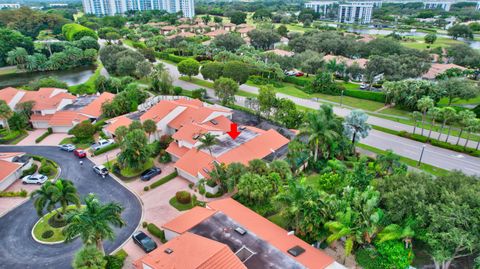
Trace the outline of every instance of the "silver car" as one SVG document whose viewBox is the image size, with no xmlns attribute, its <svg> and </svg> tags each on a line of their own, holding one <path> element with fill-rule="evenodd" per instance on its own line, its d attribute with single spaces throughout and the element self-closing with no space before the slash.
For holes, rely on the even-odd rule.
<svg viewBox="0 0 480 269">
<path fill-rule="evenodd" d="M 77 148 L 74 145 L 70 144 L 61 144 L 63 145 L 59 145 L 59 147 L 60 149 L 65 151 L 70 152 L 74 151 Z"/>
<path fill-rule="evenodd" d="M 22 183 L 25 184 L 41 184 L 45 183 L 48 179 L 48 177 L 44 175 L 40 174 L 35 174 L 33 175 L 29 175 L 22 178 Z"/>
</svg>

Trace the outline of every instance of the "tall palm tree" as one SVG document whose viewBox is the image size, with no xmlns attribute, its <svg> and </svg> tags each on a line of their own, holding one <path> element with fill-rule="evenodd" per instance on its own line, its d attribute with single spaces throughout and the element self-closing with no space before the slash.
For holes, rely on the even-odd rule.
<svg viewBox="0 0 480 269">
<path fill-rule="evenodd" d="M 318 158 L 319 149 L 320 145 L 324 145 L 330 148 L 330 145 L 339 135 L 337 131 L 338 123 L 335 117 L 333 114 L 331 106 L 327 105 L 322 105 L 318 111 L 313 112 L 309 112 L 306 116 L 306 120 L 304 124 L 300 129 L 301 134 L 309 135 L 308 136 L 309 143 L 314 144 L 314 161 L 316 162 Z"/>
<path fill-rule="evenodd" d="M 26 61 L 27 61 L 28 53 L 25 48 L 19 47 L 16 48 L 12 50 L 7 53 L 7 57 L 6 59 L 7 63 L 13 65 L 17 65 L 20 69 L 24 69 Z"/>
<path fill-rule="evenodd" d="M 148 134 L 149 138 L 150 140 L 151 138 L 151 134 L 156 132 L 157 130 L 157 126 L 154 120 L 149 119 L 144 122 L 143 123 L 143 127 L 144 131 Z"/>
<path fill-rule="evenodd" d="M 430 139 L 432 131 L 432 130 L 435 126 L 436 120 L 439 119 L 440 116 L 442 116 L 442 110 L 441 108 L 433 107 L 428 112 L 428 114 L 432 120 L 432 121 L 429 132 L 428 137 L 428 139 Z"/>
<path fill-rule="evenodd" d="M 474 132 L 479 131 L 480 119 L 474 118 L 473 118 L 469 120 L 468 125 L 466 128 L 467 132 L 467 137 L 464 146 L 464 148 L 468 148 L 467 147 L 470 137 L 470 135 Z M 477 147 L 478 149 L 478 144 Z"/>
<path fill-rule="evenodd" d="M 396 240 L 400 240 L 404 241 L 405 245 L 405 248 L 409 248 L 411 246 L 413 237 L 415 236 L 415 232 L 412 227 L 411 225 L 412 223 L 407 221 L 407 223 L 405 226 L 401 226 L 397 224 L 391 224 L 387 226 L 378 234 L 379 242 L 380 243 L 387 241 Z"/>
<path fill-rule="evenodd" d="M 359 240 L 359 234 L 358 227 L 355 227 L 354 218 L 354 214 L 349 206 L 344 212 L 338 213 L 335 221 L 328 221 L 324 226 L 329 230 L 330 234 L 327 238 L 327 243 L 331 244 L 341 238 L 345 238 L 345 251 L 344 262 L 351 253 L 354 247 L 355 242 Z"/>
<path fill-rule="evenodd" d="M 414 134 L 415 134 L 417 126 L 417 123 L 420 118 L 421 120 L 422 114 L 420 112 L 416 111 L 415 111 L 411 113 L 411 118 L 413 119 L 414 123 L 413 135 Z"/>
<path fill-rule="evenodd" d="M 6 102 L 4 100 L 0 100 L 0 118 L 4 121 L 5 125 L 6 129 L 7 127 L 8 132 L 10 132 L 10 127 L 8 121 L 8 119 L 12 117 L 14 113 L 13 112 Z"/>
<path fill-rule="evenodd" d="M 421 134 L 423 137 L 424 129 L 424 125 L 427 111 L 433 107 L 434 106 L 434 102 L 429 96 L 425 96 L 423 97 L 417 101 L 417 108 L 421 111 L 422 115 L 422 129 Z"/>
<path fill-rule="evenodd" d="M 204 149 L 206 149 L 208 150 L 210 155 L 213 156 L 212 153 L 211 149 L 213 146 L 218 144 L 218 141 L 215 135 L 209 133 L 205 133 L 203 136 L 198 139 L 198 141 L 202 144 L 197 147 L 197 151 Z"/>
<path fill-rule="evenodd" d="M 84 200 L 85 204 L 85 208 L 78 209 L 68 213 L 66 217 L 67 225 L 63 230 L 63 234 L 66 236 L 65 242 L 71 242 L 79 235 L 85 245 L 91 245 L 95 244 L 97 249 L 104 254 L 103 240 L 106 239 L 113 240 L 115 237 L 113 227 L 123 227 L 125 223 L 121 216 L 123 208 L 120 204 L 116 203 L 101 204 L 94 194 L 89 194 Z"/>
<path fill-rule="evenodd" d="M 51 211 L 54 209 L 57 202 L 56 201 L 52 196 L 51 188 L 52 188 L 53 183 L 49 181 L 46 181 L 41 187 L 41 188 L 36 190 L 30 194 L 30 198 L 35 199 L 34 202 L 34 206 L 39 216 L 42 216 L 45 208 L 47 211 Z"/>
<path fill-rule="evenodd" d="M 441 113 L 442 123 L 437 140 L 440 140 L 444 127 L 445 129 L 446 124 L 451 122 L 456 116 L 456 111 L 454 108 L 450 107 L 445 107 L 441 109 Z M 447 140 L 450 133 L 451 127 L 451 125 L 448 130 L 448 133 Z"/>
<path fill-rule="evenodd" d="M 62 217 L 65 213 L 69 204 L 75 204 L 80 209 L 80 198 L 78 194 L 77 190 L 71 181 L 63 179 L 58 179 L 48 190 L 50 191 L 52 199 L 57 203 L 60 203 L 62 209 L 61 213 Z"/>
<path fill-rule="evenodd" d="M 459 143 L 464 130 L 468 127 L 469 127 L 472 122 L 476 117 L 475 113 L 473 111 L 467 110 L 462 110 L 464 111 L 460 111 L 458 115 L 459 117 L 460 132 L 457 140 L 456 145 L 460 144 Z"/>
</svg>

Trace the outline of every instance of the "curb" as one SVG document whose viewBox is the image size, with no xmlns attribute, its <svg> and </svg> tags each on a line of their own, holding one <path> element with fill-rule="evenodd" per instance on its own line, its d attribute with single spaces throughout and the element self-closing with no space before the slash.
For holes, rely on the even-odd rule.
<svg viewBox="0 0 480 269">
<path fill-rule="evenodd" d="M 128 238 L 128 239 L 121 244 L 117 248 L 110 252 L 110 254 L 115 253 L 122 249 L 131 238 L 132 235 L 140 228 L 145 216 L 145 209 L 143 201 L 138 194 L 134 191 L 127 185 L 112 173 L 109 173 L 109 176 L 113 178 L 115 180 L 130 192 L 137 198 L 141 206 L 142 210 L 141 214 L 141 218 L 137 226 Z M 87 156 L 87 157 L 91 162 L 95 164 L 91 158 L 91 156 Z"/>
<path fill-rule="evenodd" d="M 33 232 L 38 223 L 42 220 L 43 217 L 39 219 L 35 224 L 31 230 L 31 234 L 33 239 L 38 243 L 46 245 L 54 245 L 64 243 L 64 241 L 60 241 L 50 242 L 41 241 L 35 237 L 34 232 Z"/>
</svg>

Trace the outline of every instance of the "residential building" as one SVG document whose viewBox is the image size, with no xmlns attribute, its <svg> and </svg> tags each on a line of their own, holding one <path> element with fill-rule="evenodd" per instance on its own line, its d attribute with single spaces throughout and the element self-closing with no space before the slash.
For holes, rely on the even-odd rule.
<svg viewBox="0 0 480 269">
<path fill-rule="evenodd" d="M 432 80 L 436 78 L 439 75 L 443 73 L 449 69 L 455 68 L 456 69 L 463 70 L 461 71 L 466 70 L 466 68 L 455 64 L 446 63 L 448 64 L 440 63 L 432 63 L 430 68 L 426 73 L 422 75 L 422 78 Z"/>
<path fill-rule="evenodd" d="M 41 88 L 37 91 L 25 91 L 9 87 L 4 89 L 0 90 L 0 100 L 4 100 L 13 111 L 17 110 L 19 104 L 27 102 L 33 102 L 32 113 L 30 120 L 34 128 L 52 128 L 53 132 L 58 132 L 63 133 L 67 132 L 74 126 L 80 122 L 87 120 L 96 121 L 101 115 L 101 104 L 114 98 L 114 94 L 106 92 L 101 94 L 77 97 L 69 93 L 66 89 L 50 88 Z M 4 121 L 0 121 L 0 125 L 4 125 Z"/>
<path fill-rule="evenodd" d="M 353 1 L 345 3 L 339 5 L 339 9 L 338 22 L 343 23 L 368 24 L 371 22 L 372 12 L 374 6 L 374 2 L 370 1 Z"/>
<path fill-rule="evenodd" d="M 162 100 L 145 111 L 132 114 L 123 115 L 109 120 L 103 130 L 109 137 L 114 138 L 115 129 L 121 126 L 128 126 L 134 119 L 143 122 L 150 119 L 156 123 L 157 131 L 150 135 L 150 141 L 157 140 L 166 135 L 172 137 L 173 141 L 166 150 L 171 156 L 179 175 L 194 183 L 202 179 L 207 178 L 215 163 L 229 164 L 235 162 L 246 164 L 252 159 L 262 159 L 271 160 L 283 156 L 286 151 L 289 140 L 274 130 L 264 130 L 249 126 L 239 126 L 241 134 L 236 139 L 232 139 L 228 134 L 232 127 L 232 110 L 218 105 L 210 105 L 195 99 L 182 98 L 177 100 Z M 201 143 L 199 139 L 208 133 L 217 137 L 217 144 L 209 149 L 197 150 Z M 216 189 L 208 189 L 210 193 L 215 193 Z"/>
<path fill-rule="evenodd" d="M 20 4 L 16 3 L 0 3 L 0 9 L 18 9 L 20 8 Z"/>
<path fill-rule="evenodd" d="M 0 153 L 0 191 L 4 191 L 6 189 L 18 179 L 20 178 L 23 172 L 31 167 L 33 163 L 33 159 L 24 153 L 22 152 L 9 152 L 7 153 Z"/>
<path fill-rule="evenodd" d="M 159 10 L 165 10 L 168 12 L 173 13 L 182 12 L 184 17 L 192 18 L 195 14 L 194 9 L 194 0 L 82 0 L 84 10 L 86 14 L 93 14 L 99 16 L 105 16 L 123 14 L 128 11 L 136 11 Z"/>
<path fill-rule="evenodd" d="M 133 263 L 137 269 L 147 269 L 174 268 L 178 269 L 211 268 L 280 268 L 341 269 L 345 268 L 321 250 L 317 249 L 236 201 L 230 198 L 226 198 L 208 203 L 206 208 L 196 207 L 163 225 L 166 238 L 168 242 Z"/>
<path fill-rule="evenodd" d="M 309 8 L 314 10 L 315 12 L 320 13 L 320 17 L 322 18 L 326 18 L 327 17 L 329 13 L 333 13 L 335 5 L 338 5 L 338 1 L 312 1 L 314 2 L 309 2 L 305 3 L 305 8 Z"/>
</svg>

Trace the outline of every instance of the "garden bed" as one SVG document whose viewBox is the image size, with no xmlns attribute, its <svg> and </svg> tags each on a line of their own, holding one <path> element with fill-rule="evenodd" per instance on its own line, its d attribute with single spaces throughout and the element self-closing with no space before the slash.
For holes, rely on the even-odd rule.
<svg viewBox="0 0 480 269">
<path fill-rule="evenodd" d="M 62 232 L 65 225 L 58 227 L 53 227 L 50 225 L 52 216 L 53 217 L 56 215 L 60 209 L 58 209 L 48 213 L 42 217 L 40 219 L 34 226 L 32 231 L 32 235 L 34 239 L 40 242 L 53 244 L 60 243 L 64 243 L 65 237 Z M 71 205 L 67 207 L 67 211 L 75 209 L 76 207 L 75 205 Z"/>
<path fill-rule="evenodd" d="M 0 132 L 0 144 L 11 144 L 15 145 L 29 135 L 28 134 L 25 130 L 17 131 L 19 130 L 11 130 L 10 133 L 5 129 L 1 129 Z"/>
</svg>

